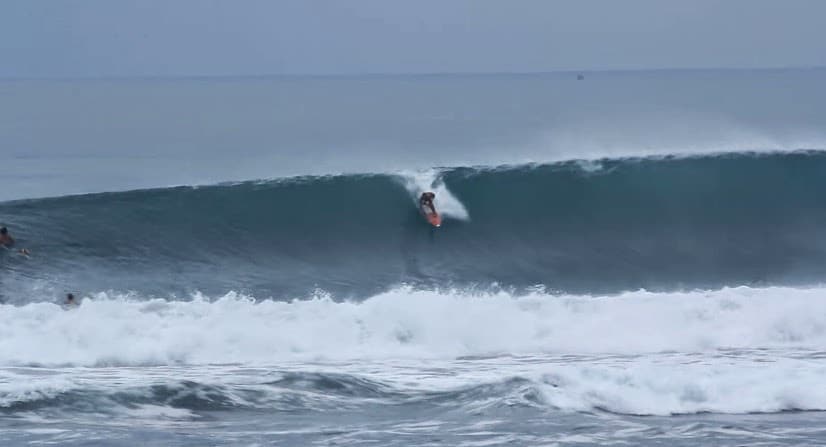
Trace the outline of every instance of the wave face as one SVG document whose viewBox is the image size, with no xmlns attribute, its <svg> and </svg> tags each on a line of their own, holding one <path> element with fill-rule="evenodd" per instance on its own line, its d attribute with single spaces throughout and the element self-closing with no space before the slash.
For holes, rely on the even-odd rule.
<svg viewBox="0 0 826 447">
<path fill-rule="evenodd" d="M 184 187 L 0 203 L 0 214 L 32 256 L 28 260 L 8 252 L 2 256 L 3 298 L 8 302 L 27 302 L 56 290 L 132 290 L 142 296 L 187 296 L 195 291 L 219 295 L 234 290 L 261 298 L 296 298 L 322 289 L 337 298 L 364 298 L 403 284 L 419 289 L 468 288 L 526 290 L 536 286 L 563 293 L 607 293 L 644 288 L 653 290 L 819 282 L 826 274 L 826 209 L 822 191 L 826 190 L 826 154 L 819 151 L 778 154 L 735 154 L 686 158 L 629 159 L 493 168 L 458 168 L 420 175 L 357 175 L 301 178 L 200 187 Z M 446 222 L 438 231 L 428 227 L 417 211 L 415 197 L 423 190 L 434 189 Z"/>
</svg>

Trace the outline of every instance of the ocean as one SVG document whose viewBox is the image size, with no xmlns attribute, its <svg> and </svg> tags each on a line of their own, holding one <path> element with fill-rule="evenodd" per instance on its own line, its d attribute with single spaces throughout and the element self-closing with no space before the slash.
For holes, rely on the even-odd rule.
<svg viewBox="0 0 826 447">
<path fill-rule="evenodd" d="M 0 221 L 17 240 L 15 250 L 0 250 L 0 445 L 235 446 L 286 445 L 479 446 L 504 445 L 781 446 L 826 445 L 826 69 L 605 72 L 536 74 L 221 78 L 1 80 L 0 87 Z M 444 225 L 434 229 L 418 214 L 417 197 L 433 190 Z M 65 293 L 75 293 L 81 305 L 63 306 Z"/>
</svg>

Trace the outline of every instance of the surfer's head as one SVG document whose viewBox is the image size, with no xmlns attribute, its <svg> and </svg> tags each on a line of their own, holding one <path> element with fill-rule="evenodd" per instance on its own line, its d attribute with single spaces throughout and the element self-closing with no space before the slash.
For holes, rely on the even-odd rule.
<svg viewBox="0 0 826 447">
<path fill-rule="evenodd" d="M 8 231 L 6 227 L 2 227 L 1 229 L 0 227 L 0 234 L 5 235 L 9 234 L 8 233 Z"/>
<path fill-rule="evenodd" d="M 72 293 L 68 293 L 66 298 L 67 302 L 73 302 L 75 298 L 73 294 Z"/>
</svg>

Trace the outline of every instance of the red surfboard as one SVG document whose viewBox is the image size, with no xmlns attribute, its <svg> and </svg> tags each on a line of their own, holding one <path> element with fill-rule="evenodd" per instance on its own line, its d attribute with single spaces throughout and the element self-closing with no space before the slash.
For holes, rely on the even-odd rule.
<svg viewBox="0 0 826 447">
<path fill-rule="evenodd" d="M 427 213 L 425 216 L 429 223 L 435 227 L 440 227 L 441 223 L 441 218 L 439 214 L 437 213 Z"/>
<path fill-rule="evenodd" d="M 435 227 L 440 227 L 441 223 L 441 218 L 439 214 L 435 210 L 431 211 L 429 207 L 424 206 L 420 206 L 420 210 L 428 222 Z"/>
</svg>

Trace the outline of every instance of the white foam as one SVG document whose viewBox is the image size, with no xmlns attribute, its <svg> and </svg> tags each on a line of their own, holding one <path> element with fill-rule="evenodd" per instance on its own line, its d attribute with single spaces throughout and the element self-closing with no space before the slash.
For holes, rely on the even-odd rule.
<svg viewBox="0 0 826 447">
<path fill-rule="evenodd" d="M 661 415 L 707 412 L 726 413 L 776 412 L 787 410 L 826 410 L 826 390 L 821 386 L 826 373 L 826 360 L 802 351 L 781 350 L 679 354 L 675 353 L 654 353 L 643 356 L 595 355 L 588 356 L 544 355 L 520 357 L 516 356 L 430 360 L 418 359 L 337 361 L 333 362 L 283 362 L 276 359 L 266 368 L 230 364 L 194 367 L 190 366 L 132 368 L 34 368 L 22 370 L 0 367 L 0 407 L 52 397 L 66 391 L 93 391 L 92 396 L 128 393 L 138 398 L 156 398 L 153 385 L 180 386 L 182 394 L 189 392 L 181 384 L 190 381 L 219 388 L 222 395 L 238 407 L 295 408 L 284 395 L 289 389 L 272 385 L 284 371 L 351 375 L 377 381 L 408 396 L 475 388 L 487 384 L 515 384 L 516 388 L 493 386 L 481 394 L 471 393 L 466 401 L 456 402 L 470 412 L 521 402 L 568 411 L 587 411 L 602 410 L 626 414 Z M 192 419 L 198 417 L 196 410 L 172 407 L 162 401 L 112 407 L 113 401 L 104 398 L 105 412 L 116 411 L 148 421 Z M 376 399 L 375 395 L 340 397 L 320 389 L 315 392 L 302 392 L 302 404 L 320 408 L 339 408 L 360 399 Z M 54 419 L 38 419 L 37 414 L 23 413 L 29 422 L 54 423 Z M 514 382 L 513 377 L 528 379 Z"/>
<path fill-rule="evenodd" d="M 444 358 L 495 353 L 619 353 L 628 354 L 665 351 L 698 352 L 722 349 L 788 348 L 821 349 L 826 343 L 826 289 L 765 288 L 757 289 L 743 287 L 704 292 L 652 293 L 641 291 L 610 297 L 553 296 L 539 292 L 518 299 L 505 293 L 474 295 L 457 292 L 413 291 L 402 287 L 359 303 L 349 302 L 337 303 L 326 298 L 289 302 L 268 301 L 258 302 L 233 292 L 214 301 L 199 296 L 189 302 L 154 300 L 143 301 L 106 294 L 86 298 L 79 308 L 67 311 L 54 304 L 0 305 L 0 365 L 196 364 L 236 362 L 261 365 L 284 360 L 331 359 Z"/>
<path fill-rule="evenodd" d="M 158 419 L 194 419 L 200 417 L 187 409 L 145 404 L 143 405 L 139 405 L 126 411 L 127 415 L 134 418 L 141 419 L 157 420 Z"/>
<path fill-rule="evenodd" d="M 57 396 L 62 393 L 75 388 L 75 382 L 66 377 L 62 376 L 44 376 L 32 375 L 22 376 L 5 371 L 0 370 L 0 408 L 7 407 L 16 403 L 33 401 L 52 398 Z"/>
<path fill-rule="evenodd" d="M 68 432 L 68 430 L 51 428 L 38 428 L 36 429 L 28 429 L 24 430 L 26 433 L 36 435 L 53 435 Z"/>
<path fill-rule="evenodd" d="M 769 362 L 748 362 L 735 360 L 676 364 L 655 364 L 645 361 L 620 366 L 580 365 L 573 366 L 561 365 L 553 368 L 553 373 L 545 376 L 541 382 L 547 385 L 541 387 L 545 401 L 551 405 L 565 410 L 584 411 L 599 409 L 626 414 L 659 415 L 706 412 L 723 413 L 777 412 L 787 410 L 826 410 L 826 390 L 822 385 L 826 372 L 826 363 L 786 359 L 775 359 Z"/>
<path fill-rule="evenodd" d="M 401 175 L 405 186 L 417 206 L 419 198 L 423 192 L 429 191 L 435 193 L 434 205 L 439 213 L 444 216 L 466 221 L 470 219 L 469 214 L 463 204 L 449 191 L 441 177 L 441 171 L 432 169 L 415 172 L 407 173 Z"/>
</svg>

